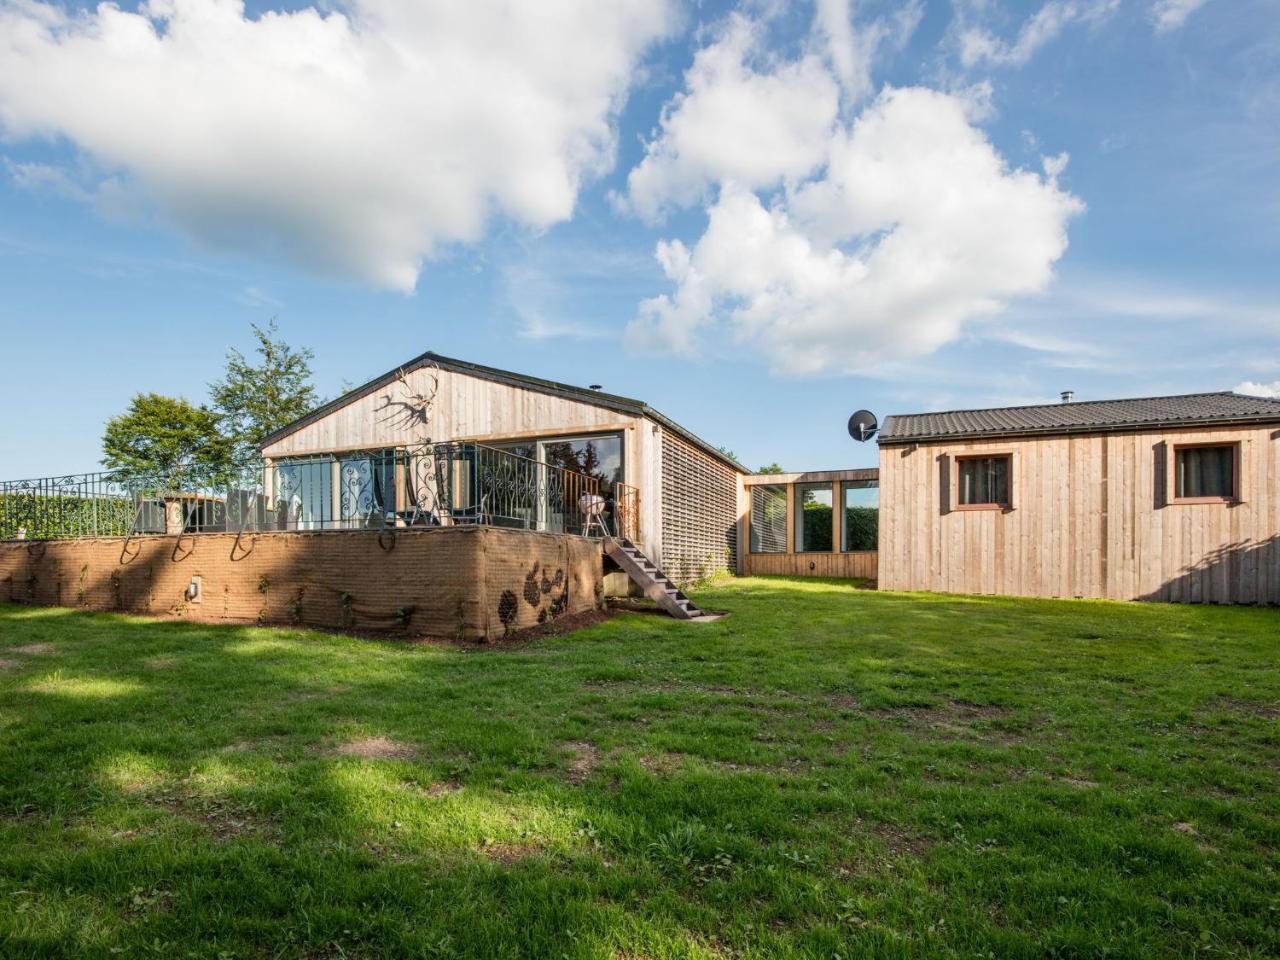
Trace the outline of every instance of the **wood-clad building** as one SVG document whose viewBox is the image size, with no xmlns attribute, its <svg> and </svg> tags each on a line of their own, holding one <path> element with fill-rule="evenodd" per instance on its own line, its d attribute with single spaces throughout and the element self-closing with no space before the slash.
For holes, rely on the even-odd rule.
<svg viewBox="0 0 1280 960">
<path fill-rule="evenodd" d="M 602 495 L 633 512 L 633 535 L 674 580 L 686 580 L 736 568 L 743 468 L 726 454 L 641 401 L 458 360 L 428 352 L 342 396 L 266 438 L 260 448 L 279 484 L 288 481 L 298 514 L 341 519 L 340 488 L 343 474 L 377 469 L 384 453 L 441 443 L 468 442 L 511 453 L 531 463 L 556 464 L 591 475 Z M 403 480 L 385 484 L 400 487 L 399 498 L 404 499 Z M 397 495 L 381 493 L 389 502 Z"/>
<path fill-rule="evenodd" d="M 879 583 L 880 589 L 1036 596 L 1159 600 L 1181 602 L 1280 603 L 1280 401 L 1222 393 L 887 417 L 879 436 L 881 493 Z"/>
<path fill-rule="evenodd" d="M 871 469 L 752 475 L 743 478 L 745 515 L 738 540 L 748 547 L 742 551 L 739 572 L 745 575 L 784 575 L 871 579 L 877 578 L 877 470 Z"/>
</svg>

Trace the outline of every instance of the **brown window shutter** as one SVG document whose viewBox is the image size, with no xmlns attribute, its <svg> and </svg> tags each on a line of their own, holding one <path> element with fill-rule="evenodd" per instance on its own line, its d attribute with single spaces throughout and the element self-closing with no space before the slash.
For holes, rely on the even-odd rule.
<svg viewBox="0 0 1280 960">
<path fill-rule="evenodd" d="M 951 456 L 944 454 L 938 456 L 939 472 L 939 514 L 946 517 L 951 511 L 951 493 L 952 481 Z"/>
</svg>

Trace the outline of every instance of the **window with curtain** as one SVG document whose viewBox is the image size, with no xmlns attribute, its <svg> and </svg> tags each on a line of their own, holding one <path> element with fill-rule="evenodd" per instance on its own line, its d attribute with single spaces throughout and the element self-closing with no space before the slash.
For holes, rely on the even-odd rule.
<svg viewBox="0 0 1280 960">
<path fill-rule="evenodd" d="M 957 458 L 957 506 L 962 507 L 1007 507 L 1010 502 L 1011 455 Z"/>
<path fill-rule="evenodd" d="M 842 484 L 843 510 L 843 526 L 842 551 L 874 551 L 878 549 L 878 481 L 872 480 L 846 481 Z"/>
<path fill-rule="evenodd" d="M 1236 497 L 1235 469 L 1237 448 L 1235 444 L 1175 447 L 1175 499 L 1207 499 L 1230 500 Z"/>
<path fill-rule="evenodd" d="M 753 553 L 785 553 L 787 546 L 787 487 L 783 485 L 757 485 L 751 487 L 750 548 Z"/>
<path fill-rule="evenodd" d="M 391 449 L 342 458 L 339 464 L 339 516 L 343 526 L 378 526 L 385 513 L 394 513 L 397 508 L 397 499 L 395 491 L 395 454 Z"/>
<path fill-rule="evenodd" d="M 275 466 L 275 508 L 279 526 L 285 529 L 326 529 L 333 519 L 332 474 L 332 460 L 327 457 L 315 458 L 290 458 L 278 460 Z"/>
<path fill-rule="evenodd" d="M 831 483 L 804 483 L 795 485 L 796 497 L 795 531 L 796 543 L 795 552 L 830 552 L 833 548 L 833 487 Z"/>
</svg>

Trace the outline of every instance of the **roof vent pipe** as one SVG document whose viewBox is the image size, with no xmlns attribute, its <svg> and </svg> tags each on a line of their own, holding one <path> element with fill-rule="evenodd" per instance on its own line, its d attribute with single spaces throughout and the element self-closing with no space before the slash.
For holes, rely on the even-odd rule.
<svg viewBox="0 0 1280 960">
<path fill-rule="evenodd" d="M 1061 402 L 1065 404 L 1073 402 L 1074 396 L 1074 391 L 1070 390 L 1061 391 Z"/>
</svg>

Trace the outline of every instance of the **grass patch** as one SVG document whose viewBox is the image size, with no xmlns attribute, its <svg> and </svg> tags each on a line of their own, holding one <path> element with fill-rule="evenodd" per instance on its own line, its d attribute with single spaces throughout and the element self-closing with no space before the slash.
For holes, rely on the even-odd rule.
<svg viewBox="0 0 1280 960">
<path fill-rule="evenodd" d="M 1280 611 L 871 593 L 842 582 L 756 578 L 710 583 L 694 599 L 733 616 L 701 626 L 628 613 L 573 634 L 497 650 L 387 643 L 295 630 L 210 626 L 0 604 L 0 956 L 643 958 L 926 956 L 1273 956 L 1280 953 L 1280 787 Z"/>
</svg>

